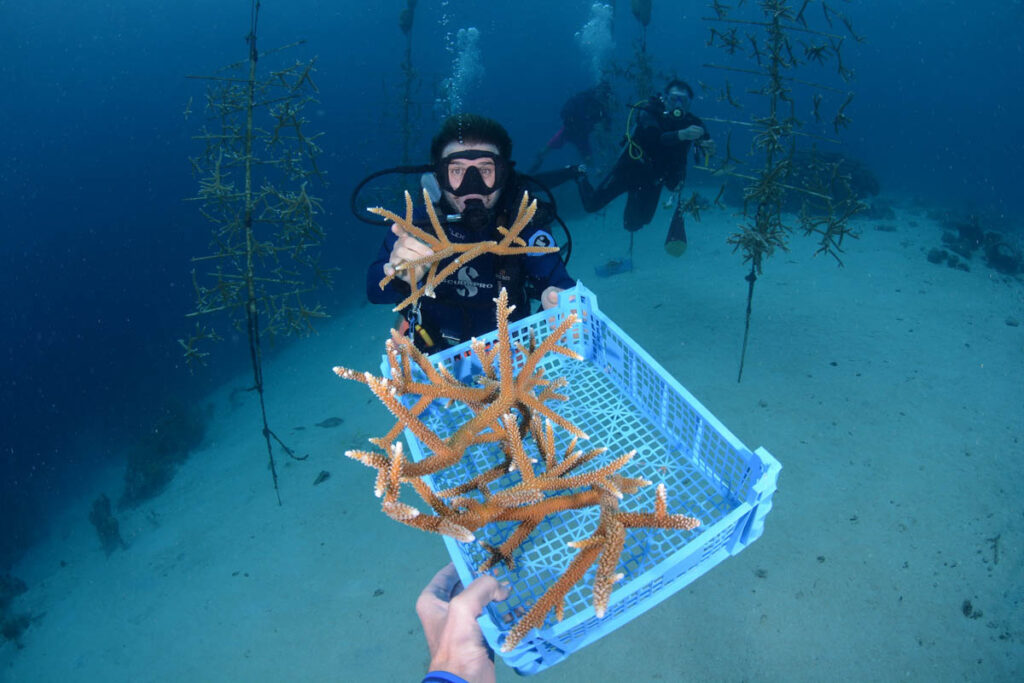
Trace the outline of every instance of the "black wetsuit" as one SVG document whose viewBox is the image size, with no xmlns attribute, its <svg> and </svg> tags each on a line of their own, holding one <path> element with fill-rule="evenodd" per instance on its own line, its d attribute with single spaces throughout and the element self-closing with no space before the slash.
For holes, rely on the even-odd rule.
<svg viewBox="0 0 1024 683">
<path fill-rule="evenodd" d="M 579 180 L 580 194 L 584 209 L 588 212 L 597 212 L 622 193 L 627 193 L 627 201 L 624 213 L 624 228 L 633 233 L 651 221 L 656 211 L 662 187 L 677 188 L 685 180 L 687 160 L 693 141 L 679 139 L 676 132 L 695 124 L 705 130 L 700 142 L 711 138 L 701 119 L 689 112 L 677 118 L 663 112 L 663 104 L 659 98 L 652 98 L 638 108 L 637 119 L 632 135 L 632 140 L 641 152 L 638 158 L 632 158 L 630 145 L 625 148 L 609 173 L 595 189 L 585 177 Z"/>
<path fill-rule="evenodd" d="M 496 329 L 496 299 L 501 287 L 506 287 L 510 303 L 517 305 L 509 319 L 518 320 L 530 314 L 529 298 L 538 298 L 545 288 L 553 286 L 565 289 L 576 285 L 565 269 L 559 253 L 550 253 L 502 256 L 486 253 L 474 259 L 456 271 L 436 287 L 436 298 L 424 297 L 420 299 L 419 319 L 409 322 L 419 322 L 434 342 L 434 347 L 426 347 L 422 336 L 414 335 L 417 347 L 431 353 Z M 457 222 L 444 224 L 449 239 L 456 244 L 500 239 L 496 226 L 511 226 L 524 190 L 515 183 L 503 190 L 489 226 L 476 234 Z M 409 295 L 410 287 L 397 276 L 381 291 L 379 284 L 397 237 L 389 232 L 367 272 L 367 295 L 370 302 L 396 304 Z M 549 204 L 538 202 L 537 213 L 519 235 L 529 246 L 557 246 L 550 230 L 554 215 Z M 444 197 L 436 207 L 440 219 L 455 212 Z M 421 209 L 416 219 L 426 218 L 425 211 Z M 442 268 L 452 260 L 446 259 L 440 263 Z M 407 319 L 412 313 L 408 307 L 405 312 Z"/>
</svg>

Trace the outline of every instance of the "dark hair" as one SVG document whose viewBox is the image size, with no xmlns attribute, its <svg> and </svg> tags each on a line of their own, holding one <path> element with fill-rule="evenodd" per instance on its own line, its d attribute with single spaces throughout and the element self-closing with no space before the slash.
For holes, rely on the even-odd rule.
<svg viewBox="0 0 1024 683">
<path fill-rule="evenodd" d="M 437 163 L 445 146 L 452 142 L 470 143 L 488 143 L 496 146 L 501 157 L 509 160 L 512 146 L 511 140 L 505 128 L 500 124 L 492 119 L 474 114 L 457 114 L 446 119 L 432 141 L 430 152 L 432 163 Z"/>
<path fill-rule="evenodd" d="M 673 79 L 669 81 L 664 90 L 666 93 L 674 87 L 680 89 L 686 90 L 690 99 L 694 99 L 694 91 L 690 85 L 681 79 Z"/>
</svg>

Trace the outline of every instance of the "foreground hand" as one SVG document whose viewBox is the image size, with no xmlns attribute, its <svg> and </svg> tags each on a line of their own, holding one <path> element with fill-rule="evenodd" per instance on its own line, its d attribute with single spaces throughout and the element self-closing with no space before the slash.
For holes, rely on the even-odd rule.
<svg viewBox="0 0 1024 683">
<path fill-rule="evenodd" d="M 543 291 L 541 295 L 542 310 L 547 310 L 557 306 L 559 299 L 559 292 L 565 291 L 561 288 L 550 286 Z"/>
<path fill-rule="evenodd" d="M 401 271 L 397 270 L 398 265 L 428 257 L 434 253 L 430 247 L 409 234 L 397 224 L 392 224 L 391 230 L 398 238 L 392 249 L 389 260 L 384 266 L 385 275 L 393 275 L 399 271 L 400 277 L 412 287 L 422 278 L 427 270 L 427 266 L 418 266 L 414 269 Z"/>
<path fill-rule="evenodd" d="M 462 677 L 471 683 L 489 683 L 495 681 L 495 665 L 485 644 L 482 633 L 476 619 L 490 601 L 506 599 L 509 591 L 489 574 L 480 575 L 464 591 L 453 563 L 439 571 L 421 593 L 416 603 L 416 611 L 423 627 L 431 658 L 430 671 L 445 671 Z"/>
<path fill-rule="evenodd" d="M 696 140 L 700 138 L 704 135 L 704 129 L 700 126 L 696 125 L 692 125 L 676 132 L 680 141 L 691 140 Z"/>
</svg>

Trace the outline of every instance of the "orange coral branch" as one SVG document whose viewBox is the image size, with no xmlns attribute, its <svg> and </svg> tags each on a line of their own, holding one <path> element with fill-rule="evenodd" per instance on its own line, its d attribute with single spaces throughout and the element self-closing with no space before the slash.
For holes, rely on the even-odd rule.
<svg viewBox="0 0 1024 683">
<path fill-rule="evenodd" d="M 502 652 L 508 652 L 515 648 L 530 630 L 542 627 L 548 613 L 562 603 L 565 595 L 577 582 L 581 580 L 601 552 L 601 546 L 597 544 L 592 544 L 581 549 L 564 573 L 551 587 L 512 628 L 508 633 L 502 647 Z"/>
<path fill-rule="evenodd" d="M 503 237 L 499 242 L 494 240 L 472 243 L 452 243 L 440 222 L 428 193 L 424 188 L 423 198 L 433 235 L 413 224 L 413 205 L 410 193 L 405 191 L 406 212 L 404 218 L 382 207 L 368 208 L 370 212 L 378 215 L 393 223 L 431 248 L 433 254 L 423 258 L 398 264 L 393 272 L 385 276 L 378 285 L 383 289 L 399 272 L 414 271 L 419 267 L 427 266 L 428 270 L 422 284 L 414 283 L 411 287 L 411 294 L 393 309 L 397 311 L 417 302 L 422 296 L 434 296 L 434 290 L 445 278 L 476 257 L 485 253 L 504 255 L 551 253 L 559 251 L 558 247 L 532 247 L 525 244 L 519 235 L 532 219 L 537 209 L 537 200 L 530 201 L 528 192 L 524 192 L 513 226 L 507 228 L 499 226 L 496 231 Z M 453 259 L 439 270 L 440 262 L 454 255 Z"/>
</svg>

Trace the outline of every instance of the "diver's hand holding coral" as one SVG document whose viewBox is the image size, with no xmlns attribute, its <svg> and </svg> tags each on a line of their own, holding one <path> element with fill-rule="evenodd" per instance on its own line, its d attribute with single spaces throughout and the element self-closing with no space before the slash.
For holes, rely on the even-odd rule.
<svg viewBox="0 0 1024 683">
<path fill-rule="evenodd" d="M 696 125 L 692 125 L 678 131 L 677 132 L 680 141 L 691 140 L 696 140 L 700 138 L 704 135 L 704 129 L 700 126 Z"/>
<path fill-rule="evenodd" d="M 464 590 L 453 564 L 449 564 L 439 571 L 423 590 L 416 602 L 416 612 L 422 624 L 431 659 L 430 672 L 442 671 L 457 675 L 471 683 L 485 683 L 495 680 L 495 665 L 486 645 L 479 625 L 476 620 L 488 602 L 507 599 L 508 589 L 490 574 L 481 574 Z"/>
<path fill-rule="evenodd" d="M 388 262 L 384 266 L 385 275 L 393 275 L 400 270 L 400 265 L 430 257 L 434 252 L 430 247 L 406 232 L 398 224 L 392 224 L 391 230 L 398 238 L 392 249 Z M 427 265 L 421 265 L 409 270 L 405 270 L 398 275 L 408 284 L 412 286 L 423 277 L 427 269 Z"/>
</svg>

